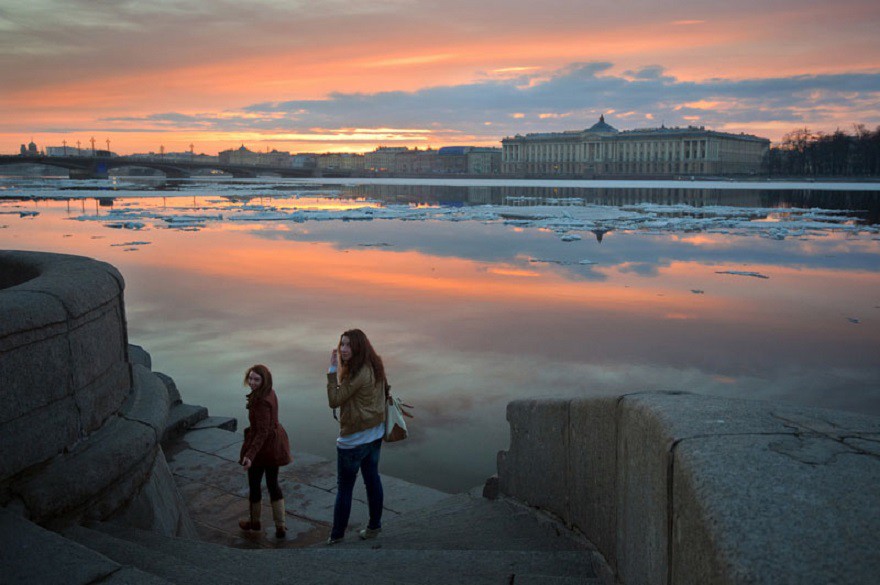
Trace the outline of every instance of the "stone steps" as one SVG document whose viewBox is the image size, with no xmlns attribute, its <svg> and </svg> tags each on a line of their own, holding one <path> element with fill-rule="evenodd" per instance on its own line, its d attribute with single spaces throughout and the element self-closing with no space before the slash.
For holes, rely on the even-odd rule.
<svg viewBox="0 0 880 585">
<path fill-rule="evenodd" d="M 598 585 L 603 582 L 596 575 L 590 556 L 578 551 L 424 550 L 411 549 L 373 548 L 377 541 L 369 541 L 359 548 L 329 547 L 324 546 L 304 549 L 248 550 L 225 547 L 211 543 L 171 537 L 110 524 L 101 524 L 95 528 L 117 539 L 128 541 L 155 552 L 175 558 L 181 562 L 243 581 L 269 584 L 294 583 L 301 585 L 368 583 L 427 585 L 455 583 L 484 584 L 537 583 Z"/>
<path fill-rule="evenodd" d="M 395 518 L 375 541 L 385 548 L 435 550 L 580 551 L 591 552 L 595 550 L 587 541 L 578 537 L 552 518 L 507 499 L 490 500 L 468 493 L 452 496 L 426 508 Z M 339 544 L 345 546 L 357 544 L 350 539 Z"/>
<path fill-rule="evenodd" d="M 12 511 L 0 507 L 0 582 L 9 584 L 32 583 L 43 585 L 89 585 L 96 583 L 115 585 L 168 585 L 168 581 L 154 574 L 121 564 L 88 547 L 38 526 Z"/>
<path fill-rule="evenodd" d="M 222 573 L 193 565 L 174 556 L 129 540 L 117 538 L 105 532 L 82 526 L 73 526 L 63 531 L 63 536 L 107 557 L 120 565 L 132 567 L 142 572 L 152 574 L 170 583 L 177 583 L 191 585 L 241 585 L 245 582 Z"/>
</svg>

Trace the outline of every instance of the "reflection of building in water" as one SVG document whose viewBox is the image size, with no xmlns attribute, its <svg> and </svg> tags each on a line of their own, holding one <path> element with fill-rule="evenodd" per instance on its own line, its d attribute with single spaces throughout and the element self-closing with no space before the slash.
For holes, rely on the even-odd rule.
<svg viewBox="0 0 880 585">
<path fill-rule="evenodd" d="M 584 204 L 618 206 L 635 205 L 646 203 L 665 205 L 688 205 L 696 207 L 715 205 L 728 205 L 742 207 L 762 206 L 763 191 L 744 190 L 664 188 L 659 189 L 639 188 L 614 189 L 610 188 L 591 188 L 503 187 L 501 203 L 505 205 L 523 206 L 546 205 L 571 205 L 572 198 Z"/>
<path fill-rule="evenodd" d="M 391 204 L 412 204 L 448 206 L 485 205 L 526 207 L 535 206 L 577 206 L 594 205 L 623 207 L 643 204 L 666 205 L 685 205 L 697 208 L 712 206 L 727 206 L 743 208 L 810 208 L 864 210 L 865 223 L 876 224 L 880 221 L 880 192 L 852 192 L 728 189 L 658 189 L 642 188 L 638 189 L 523 187 L 424 185 L 356 185 L 343 188 L 343 197 L 364 198 Z M 601 242 L 601 235 L 596 235 Z"/>
<path fill-rule="evenodd" d="M 765 163 L 770 143 L 768 139 L 746 134 L 733 134 L 708 130 L 702 127 L 641 129 L 621 132 L 607 124 L 602 115 L 599 121 L 587 130 L 550 133 L 536 133 L 504 138 L 502 142 L 502 174 L 529 176 L 565 175 L 574 176 L 619 175 L 718 175 L 759 173 Z"/>
</svg>

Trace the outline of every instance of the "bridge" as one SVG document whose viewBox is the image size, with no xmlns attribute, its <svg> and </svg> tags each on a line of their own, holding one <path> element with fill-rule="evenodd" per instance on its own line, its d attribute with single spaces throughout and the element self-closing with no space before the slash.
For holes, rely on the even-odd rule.
<svg viewBox="0 0 880 585">
<path fill-rule="evenodd" d="M 96 179 L 107 178 L 111 169 L 126 167 L 133 167 L 153 169 L 161 171 L 169 178 L 185 178 L 197 171 L 219 171 L 227 173 L 237 178 L 253 178 L 259 175 L 278 175 L 284 177 L 316 177 L 315 169 L 250 165 L 227 164 L 216 162 L 201 162 L 176 159 L 150 158 L 119 156 L 79 156 L 9 155 L 0 155 L 0 166 L 18 164 L 46 165 L 67 169 L 71 179 Z"/>
</svg>

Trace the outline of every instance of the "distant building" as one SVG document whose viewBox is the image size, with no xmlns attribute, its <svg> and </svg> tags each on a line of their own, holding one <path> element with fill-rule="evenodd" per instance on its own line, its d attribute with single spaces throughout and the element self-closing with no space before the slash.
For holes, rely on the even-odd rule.
<svg viewBox="0 0 880 585">
<path fill-rule="evenodd" d="M 566 175 L 573 176 L 616 175 L 697 175 L 752 174 L 761 172 L 769 149 L 770 140 L 751 135 L 717 132 L 700 127 L 639 129 L 621 132 L 605 122 L 603 115 L 599 121 L 587 130 L 552 133 L 537 133 L 504 138 L 502 142 L 502 172 L 509 175 L 528 176 Z"/>
<path fill-rule="evenodd" d="M 315 169 L 317 166 L 318 155 L 313 153 L 299 153 L 291 156 L 291 167 L 295 169 Z"/>
<path fill-rule="evenodd" d="M 467 154 L 467 173 L 475 175 L 492 175 L 501 173 L 502 149 L 495 147 L 472 147 Z"/>
<path fill-rule="evenodd" d="M 440 166 L 438 151 L 432 149 L 422 150 L 417 149 L 407 150 L 395 154 L 392 159 L 391 170 L 394 174 L 403 175 L 419 175 L 432 174 L 436 173 Z"/>
<path fill-rule="evenodd" d="M 20 148 L 20 155 L 25 156 L 36 156 L 40 154 L 38 150 L 37 146 L 32 140 L 26 147 L 23 143 Z"/>
<path fill-rule="evenodd" d="M 469 146 L 449 146 L 442 147 L 437 151 L 438 155 L 438 167 L 437 172 L 445 174 L 463 174 L 467 172 L 467 162 L 468 154 L 471 149 Z"/>
<path fill-rule="evenodd" d="M 45 149 L 45 155 L 50 157 L 73 156 L 77 154 L 77 149 L 64 146 L 59 147 L 57 146 L 46 146 Z"/>
<path fill-rule="evenodd" d="M 279 167 L 287 168 L 291 167 L 292 162 L 290 152 L 284 151 L 278 151 L 274 149 L 271 151 L 257 153 L 257 164 L 264 166 Z"/>
<path fill-rule="evenodd" d="M 224 164 L 250 166 L 260 166 L 283 167 L 288 168 L 292 166 L 292 159 L 290 153 L 281 151 L 274 150 L 265 152 L 255 152 L 248 149 L 243 145 L 240 148 L 223 151 L 219 153 L 219 163 Z"/>
<path fill-rule="evenodd" d="M 317 156 L 317 168 L 326 173 L 338 172 L 352 175 L 361 173 L 364 169 L 364 155 L 352 153 L 325 153 Z"/>
<path fill-rule="evenodd" d="M 372 152 L 364 154 L 364 163 L 366 171 L 378 173 L 385 173 L 393 171 L 393 167 L 396 155 L 410 150 L 406 147 L 386 147 L 382 146 L 377 148 Z"/>
<path fill-rule="evenodd" d="M 220 164 L 244 165 L 257 165 L 258 154 L 248 149 L 243 145 L 238 149 L 233 149 L 222 151 L 218 154 Z"/>
</svg>

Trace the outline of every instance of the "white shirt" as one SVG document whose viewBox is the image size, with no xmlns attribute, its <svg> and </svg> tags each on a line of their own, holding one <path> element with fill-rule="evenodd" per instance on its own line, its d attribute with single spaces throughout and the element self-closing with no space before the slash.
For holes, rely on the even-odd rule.
<svg viewBox="0 0 880 585">
<path fill-rule="evenodd" d="M 350 449 L 362 445 L 370 443 L 383 437 L 385 430 L 385 424 L 382 422 L 375 426 L 375 427 L 343 436 L 339 436 L 336 441 L 337 447 L 341 449 Z M 328 373 L 335 373 L 338 369 L 331 365 L 328 369 Z"/>
<path fill-rule="evenodd" d="M 382 438 L 384 436 L 385 426 L 383 422 L 375 426 L 375 427 L 343 436 L 339 436 L 336 441 L 337 447 L 341 449 L 350 449 L 362 445 L 367 444 Z"/>
</svg>

